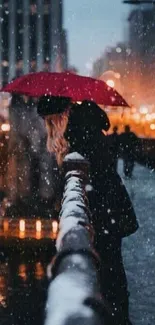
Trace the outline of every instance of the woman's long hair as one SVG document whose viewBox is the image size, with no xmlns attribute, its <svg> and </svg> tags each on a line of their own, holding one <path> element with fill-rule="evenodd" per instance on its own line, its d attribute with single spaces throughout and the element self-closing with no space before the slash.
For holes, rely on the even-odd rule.
<svg viewBox="0 0 155 325">
<path fill-rule="evenodd" d="M 61 166 L 64 158 L 67 153 L 68 153 L 69 149 L 69 144 L 67 140 L 66 140 L 64 136 L 68 123 L 69 114 L 69 110 L 66 110 L 62 113 L 58 114 L 54 114 L 46 116 L 45 117 L 45 122 L 47 133 L 47 150 L 52 153 L 55 153 L 57 162 L 59 166 Z"/>
<path fill-rule="evenodd" d="M 49 152 L 55 153 L 58 165 L 61 166 L 64 158 L 67 153 L 68 153 L 69 149 L 69 142 L 66 140 L 64 135 L 66 131 L 72 130 L 72 138 L 74 133 L 75 141 L 80 139 L 81 145 L 85 137 L 87 139 L 94 137 L 97 131 L 101 132 L 102 128 L 107 131 L 110 127 L 110 123 L 108 117 L 104 111 L 102 111 L 100 107 L 94 102 L 85 101 L 80 105 L 74 104 L 69 108 L 61 113 L 52 114 L 45 116 L 44 115 L 48 138 L 47 136 L 47 148 Z"/>
</svg>

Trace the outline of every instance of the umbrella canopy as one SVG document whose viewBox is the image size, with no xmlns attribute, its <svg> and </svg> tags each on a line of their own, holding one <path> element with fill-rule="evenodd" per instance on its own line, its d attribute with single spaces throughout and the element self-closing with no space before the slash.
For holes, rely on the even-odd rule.
<svg viewBox="0 0 155 325">
<path fill-rule="evenodd" d="M 24 75 L 12 81 L 1 89 L 1 92 L 5 92 L 16 93 L 34 97 L 40 97 L 46 95 L 68 97 L 73 101 L 77 101 L 90 100 L 102 105 L 111 106 L 128 106 L 128 104 L 116 90 L 110 87 L 103 81 L 94 79 L 89 77 L 81 76 L 67 72 L 58 73 L 44 72 L 37 72 Z"/>
</svg>

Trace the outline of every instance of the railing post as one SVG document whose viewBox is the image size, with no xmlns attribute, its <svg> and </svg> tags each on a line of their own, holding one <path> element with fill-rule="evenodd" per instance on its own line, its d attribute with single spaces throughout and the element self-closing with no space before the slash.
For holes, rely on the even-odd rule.
<svg viewBox="0 0 155 325">
<path fill-rule="evenodd" d="M 92 228 L 90 224 L 90 214 L 85 189 L 88 178 L 88 163 L 79 155 L 74 153 L 68 156 L 65 160 L 64 167 L 65 177 L 64 190 L 60 217 L 59 232 L 56 244 L 57 253 L 51 266 L 52 279 L 49 287 L 47 304 L 45 325 L 76 325 L 80 324 L 91 325 L 104 325 L 103 316 L 104 309 L 102 298 L 100 292 L 97 271 L 99 262 L 98 257 L 93 248 L 92 232 Z"/>
</svg>

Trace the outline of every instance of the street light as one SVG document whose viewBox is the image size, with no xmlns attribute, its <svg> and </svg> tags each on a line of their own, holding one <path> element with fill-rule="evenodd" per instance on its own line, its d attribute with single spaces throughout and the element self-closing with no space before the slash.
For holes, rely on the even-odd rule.
<svg viewBox="0 0 155 325">
<path fill-rule="evenodd" d="M 106 82 L 106 84 L 110 87 L 114 88 L 115 87 L 115 83 L 114 80 L 110 79 L 109 78 Z"/>
<path fill-rule="evenodd" d="M 103 73 L 102 74 L 98 79 L 104 81 L 109 87 L 116 88 L 119 92 L 121 88 L 121 76 L 119 72 L 117 70 L 117 72 L 110 70 L 108 70 Z"/>
<path fill-rule="evenodd" d="M 10 124 L 8 123 L 3 123 L 1 126 L 1 130 L 4 132 L 9 132 L 10 130 Z"/>
<path fill-rule="evenodd" d="M 58 223 L 55 219 L 53 222 L 52 220 L 52 230 L 53 234 L 57 234 L 58 230 Z"/>
<path fill-rule="evenodd" d="M 36 232 L 41 232 L 42 226 L 42 224 L 40 220 L 37 220 L 36 223 Z"/>
<path fill-rule="evenodd" d="M 19 222 L 19 228 L 20 232 L 25 232 L 25 220 L 21 219 Z"/>
</svg>

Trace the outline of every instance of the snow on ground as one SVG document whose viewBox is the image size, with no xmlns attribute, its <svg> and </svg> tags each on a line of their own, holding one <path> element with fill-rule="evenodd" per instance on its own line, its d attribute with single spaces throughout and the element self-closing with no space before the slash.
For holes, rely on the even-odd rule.
<svg viewBox="0 0 155 325">
<path fill-rule="evenodd" d="M 123 177 L 124 182 L 134 205 L 140 227 L 134 235 L 124 239 L 123 252 L 129 286 L 130 296 L 130 312 L 133 325 L 155 325 L 155 172 L 152 171 L 140 165 L 136 165 L 134 170 L 133 179 L 131 180 L 127 180 Z M 118 171 L 122 177 L 122 161 L 119 161 Z"/>
</svg>

